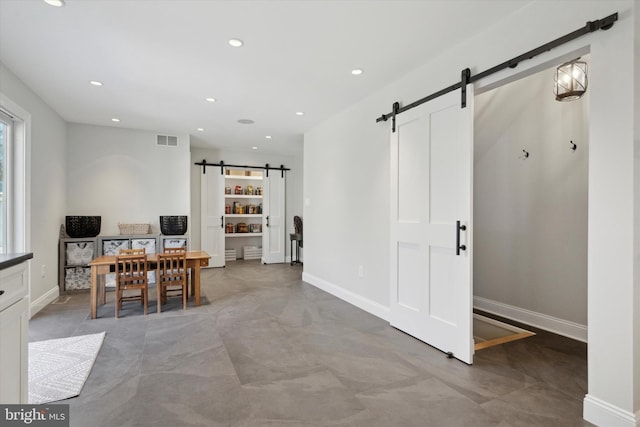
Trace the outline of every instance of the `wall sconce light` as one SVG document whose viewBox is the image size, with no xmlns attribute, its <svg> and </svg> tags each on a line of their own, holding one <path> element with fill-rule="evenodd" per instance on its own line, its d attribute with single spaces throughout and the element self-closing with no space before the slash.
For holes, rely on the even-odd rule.
<svg viewBox="0 0 640 427">
<path fill-rule="evenodd" d="M 587 90 L 587 63 L 582 61 L 578 58 L 558 66 L 555 74 L 555 79 L 554 91 L 557 101 L 570 101 L 579 99 Z"/>
</svg>

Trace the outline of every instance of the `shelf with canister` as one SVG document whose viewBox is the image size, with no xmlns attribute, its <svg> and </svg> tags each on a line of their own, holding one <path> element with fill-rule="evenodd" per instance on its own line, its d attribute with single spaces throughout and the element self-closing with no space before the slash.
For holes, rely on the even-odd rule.
<svg viewBox="0 0 640 427">
<path fill-rule="evenodd" d="M 263 234 L 263 224 L 265 215 L 263 211 L 263 204 L 265 200 L 266 181 L 262 170 L 244 170 L 226 169 L 224 179 L 224 219 L 225 261 L 230 261 L 238 259 L 260 259 L 262 255 L 262 239 L 267 234 Z"/>
<path fill-rule="evenodd" d="M 245 204 L 238 201 L 234 201 L 225 204 L 225 218 L 226 222 L 225 229 L 225 237 L 244 237 L 251 236 L 255 237 L 262 236 L 262 203 L 256 204 L 251 203 Z M 257 199 L 262 198 L 262 195 L 250 195 L 242 194 L 243 198 L 250 198 Z M 228 221 L 229 219 L 239 221 L 237 222 Z M 249 191 L 254 191 L 251 187 Z"/>
</svg>

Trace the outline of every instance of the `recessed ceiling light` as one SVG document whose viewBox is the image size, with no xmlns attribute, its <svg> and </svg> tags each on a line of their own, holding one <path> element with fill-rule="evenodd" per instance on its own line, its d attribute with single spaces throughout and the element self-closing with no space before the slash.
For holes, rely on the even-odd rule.
<svg viewBox="0 0 640 427">
<path fill-rule="evenodd" d="M 299 111 L 295 113 L 296 115 L 301 116 L 305 114 L 303 113 L 305 112 Z"/>
<path fill-rule="evenodd" d="M 259 148 L 257 146 L 253 146 L 252 148 L 253 150 L 257 150 Z"/>
<path fill-rule="evenodd" d="M 93 80 L 89 82 L 91 85 L 96 86 L 103 86 L 103 83 L 99 81 Z"/>
<path fill-rule="evenodd" d="M 65 4 L 64 0 L 44 0 L 46 3 L 52 6 L 59 7 L 63 7 Z"/>
<path fill-rule="evenodd" d="M 359 75 L 363 74 L 364 71 L 361 69 L 353 69 L 351 72 L 351 74 L 356 76 Z"/>
<path fill-rule="evenodd" d="M 239 119 L 237 122 L 241 124 L 253 124 L 254 122 L 253 120 L 247 119 Z"/>
<path fill-rule="evenodd" d="M 116 118 L 112 118 L 111 121 L 114 122 L 120 122 L 120 119 Z"/>
<path fill-rule="evenodd" d="M 204 128 L 197 128 L 197 131 L 202 132 L 204 131 Z"/>
<path fill-rule="evenodd" d="M 212 102 L 210 103 L 216 102 L 216 99 L 211 97 L 207 97 L 206 100 L 208 102 Z"/>
<path fill-rule="evenodd" d="M 268 135 L 264 137 L 267 139 L 272 139 L 272 136 Z"/>
<path fill-rule="evenodd" d="M 233 47 L 242 47 L 244 43 L 242 40 L 238 39 L 231 39 L 227 42 Z"/>
</svg>

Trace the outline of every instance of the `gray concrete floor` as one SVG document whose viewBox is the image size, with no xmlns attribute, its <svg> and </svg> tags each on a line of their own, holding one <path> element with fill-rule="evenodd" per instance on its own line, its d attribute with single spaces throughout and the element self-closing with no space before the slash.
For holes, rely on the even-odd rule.
<svg viewBox="0 0 640 427">
<path fill-rule="evenodd" d="M 179 299 L 172 300 L 161 314 L 156 313 L 154 288 L 151 294 L 150 314 L 144 317 L 139 303 L 126 304 L 119 320 L 114 319 L 113 293 L 108 294 L 107 304 L 98 309 L 99 320 L 89 319 L 89 294 L 75 294 L 47 306 L 30 321 L 30 340 L 34 341 L 107 331 L 106 337 L 93 369 L 79 397 L 60 402 L 70 404 L 71 426 L 484 426 L 583 426 L 582 401 L 587 389 L 586 344 L 533 329 L 539 335 L 477 352 L 474 365 L 470 367 L 395 329 L 387 323 L 301 281 L 301 267 L 286 264 L 265 266 L 256 261 L 235 261 L 223 269 L 210 269 L 203 271 L 203 305 L 182 310 Z"/>
</svg>

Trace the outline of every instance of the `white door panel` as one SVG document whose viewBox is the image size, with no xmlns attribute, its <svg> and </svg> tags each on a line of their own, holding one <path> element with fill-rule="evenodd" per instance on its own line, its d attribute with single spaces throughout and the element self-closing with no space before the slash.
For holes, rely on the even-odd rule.
<svg viewBox="0 0 640 427">
<path fill-rule="evenodd" d="M 472 363 L 473 351 L 472 327 L 471 237 L 473 102 L 473 87 L 467 86 L 467 108 L 460 108 L 460 90 L 453 92 L 396 116 L 396 132 L 391 134 L 391 300 L 390 321 L 392 325 L 442 350 L 467 363 Z M 467 248 L 456 253 L 456 220 L 468 227 L 460 233 L 460 243 Z"/>
<path fill-rule="evenodd" d="M 265 178 L 265 197 L 263 201 L 263 255 L 262 262 L 266 264 L 275 263 L 285 263 L 285 178 L 283 173 L 273 169 Z"/>
<path fill-rule="evenodd" d="M 201 174 L 201 248 L 211 256 L 209 267 L 221 267 L 225 266 L 224 202 L 224 175 L 220 173 L 217 168 L 209 168 L 205 174 Z"/>
</svg>

